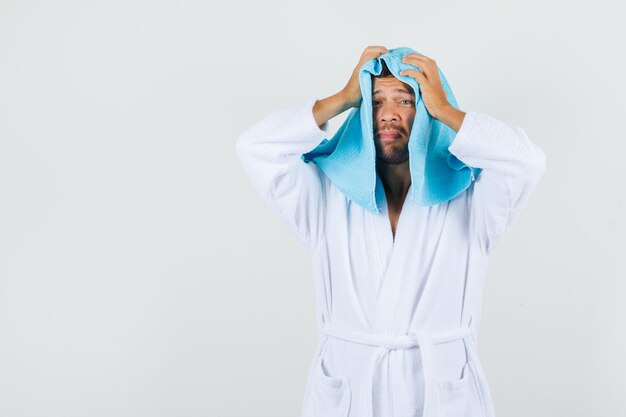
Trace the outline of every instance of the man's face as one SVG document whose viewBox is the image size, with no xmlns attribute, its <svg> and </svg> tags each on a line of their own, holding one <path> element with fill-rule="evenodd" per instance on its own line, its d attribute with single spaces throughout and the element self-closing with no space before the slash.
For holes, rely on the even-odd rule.
<svg viewBox="0 0 626 417">
<path fill-rule="evenodd" d="M 372 100 L 374 139 L 377 158 L 382 162 L 390 164 L 397 164 L 407 161 L 409 157 L 408 142 L 415 115 L 415 96 L 411 87 L 394 77 L 377 78 L 373 77 Z"/>
</svg>

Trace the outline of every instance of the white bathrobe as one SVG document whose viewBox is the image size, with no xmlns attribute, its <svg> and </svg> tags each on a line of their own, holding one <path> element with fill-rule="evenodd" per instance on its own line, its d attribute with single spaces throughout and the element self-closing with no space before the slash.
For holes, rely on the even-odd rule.
<svg viewBox="0 0 626 417">
<path fill-rule="evenodd" d="M 236 142 L 237 153 L 255 190 L 313 257 L 319 343 L 310 368 L 301 413 L 301 417 L 495 417 L 492 398 L 476 352 L 477 334 L 481 317 L 482 288 L 490 253 L 517 217 L 545 171 L 545 153 L 518 127 L 512 127 L 488 115 L 468 111 L 449 151 L 466 164 L 484 169 L 468 189 L 450 201 L 429 207 L 419 206 L 407 197 L 402 208 L 394 241 L 385 198 L 380 203 L 384 212 L 375 214 L 348 200 L 313 163 L 307 164 L 300 157 L 328 137 L 328 122 L 320 128 L 314 120 L 312 109 L 316 99 L 312 98 L 269 114 L 241 135 Z"/>
</svg>

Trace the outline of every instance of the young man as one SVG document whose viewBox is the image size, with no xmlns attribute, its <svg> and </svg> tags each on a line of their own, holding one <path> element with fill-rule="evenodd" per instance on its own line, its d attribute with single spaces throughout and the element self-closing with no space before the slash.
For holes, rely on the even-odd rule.
<svg viewBox="0 0 626 417">
<path fill-rule="evenodd" d="M 316 165 L 303 162 L 301 155 L 316 147 L 328 132 L 327 121 L 346 110 L 363 105 L 358 72 L 365 62 L 390 52 L 380 45 L 366 48 L 347 85 L 340 92 L 322 100 L 310 99 L 270 114 L 239 137 L 235 146 L 245 171 L 257 192 L 310 252 L 313 258 L 320 342 L 310 369 L 301 417 L 414 417 L 495 416 L 490 392 L 476 353 L 476 338 L 481 316 L 482 286 L 490 253 L 518 216 L 545 171 L 545 153 L 519 127 L 514 128 L 484 113 L 459 111 L 448 102 L 434 60 L 419 54 L 405 54 L 403 62 L 415 65 L 420 70 L 406 69 L 399 74 L 413 77 L 419 84 L 421 98 L 429 114 L 457 133 L 448 151 L 468 166 L 482 168 L 482 172 L 461 195 L 439 204 L 422 207 L 406 197 L 412 186 L 409 164 L 409 139 L 416 112 L 416 97 L 412 88 L 385 70 L 372 79 L 372 108 L 377 180 L 385 187 L 381 214 L 374 214 L 349 200 Z"/>
</svg>

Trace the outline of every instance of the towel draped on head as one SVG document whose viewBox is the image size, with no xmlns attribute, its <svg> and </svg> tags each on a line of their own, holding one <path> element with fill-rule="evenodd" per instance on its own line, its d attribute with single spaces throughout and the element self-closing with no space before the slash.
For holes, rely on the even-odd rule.
<svg viewBox="0 0 626 417">
<path fill-rule="evenodd" d="M 452 144 L 457 132 L 430 115 L 423 102 L 418 82 L 410 76 L 403 76 L 399 73 L 406 69 L 415 69 L 416 66 L 400 61 L 404 55 L 418 52 L 406 47 L 391 49 L 385 54 L 364 63 L 359 72 L 359 80 L 362 98 L 360 106 L 353 109 L 331 140 L 324 139 L 317 147 L 301 156 L 305 163 L 314 162 L 336 187 L 344 193 L 348 199 L 375 213 L 381 213 L 381 198 L 386 198 L 381 184 L 377 180 L 372 103 L 372 77 L 381 74 L 383 60 L 386 64 L 393 76 L 412 87 L 416 98 L 416 111 L 408 142 L 411 183 L 409 198 L 420 205 L 429 206 L 450 200 L 462 193 L 480 173 L 481 169 L 468 166 L 449 152 L 448 147 Z M 448 101 L 453 107 L 458 109 L 457 102 L 443 73 L 438 67 L 439 76 Z"/>
</svg>

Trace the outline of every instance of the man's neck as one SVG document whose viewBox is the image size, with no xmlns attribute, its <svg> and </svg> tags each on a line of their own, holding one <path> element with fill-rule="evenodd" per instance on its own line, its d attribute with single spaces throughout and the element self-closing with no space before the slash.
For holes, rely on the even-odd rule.
<svg viewBox="0 0 626 417">
<path fill-rule="evenodd" d="M 390 201 L 394 204 L 403 202 L 411 184 L 411 178 L 410 173 L 409 162 L 408 160 L 400 164 L 388 164 L 380 162 L 377 165 L 377 171 L 384 186 L 388 201 Z"/>
</svg>

